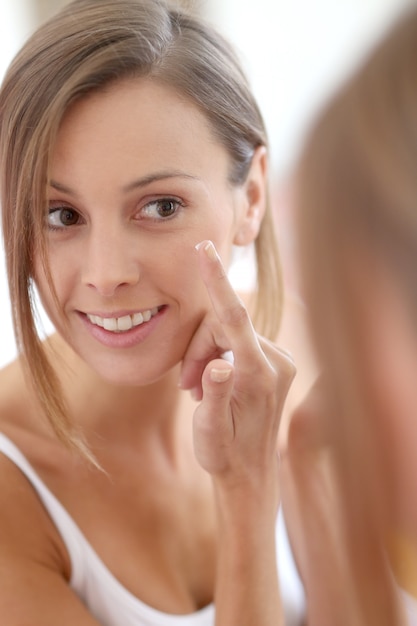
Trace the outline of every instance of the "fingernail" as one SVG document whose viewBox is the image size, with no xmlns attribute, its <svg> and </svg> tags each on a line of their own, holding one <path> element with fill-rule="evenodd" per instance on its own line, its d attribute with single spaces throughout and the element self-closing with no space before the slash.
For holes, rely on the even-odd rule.
<svg viewBox="0 0 417 626">
<path fill-rule="evenodd" d="M 203 245 L 204 247 L 204 251 L 209 259 L 213 261 L 217 260 L 218 256 L 215 248 L 213 243 L 212 242 L 208 240 L 209 241 L 203 241 L 199 243 L 194 247 L 198 251 Z"/>
<path fill-rule="evenodd" d="M 212 242 L 208 241 L 205 246 L 204 250 L 208 258 L 213 261 L 217 260 L 218 256 L 214 246 Z"/>
<path fill-rule="evenodd" d="M 228 368 L 216 369 L 218 368 L 213 368 L 210 372 L 210 377 L 213 382 L 220 383 L 227 381 L 230 377 L 232 372 L 232 369 Z"/>
</svg>

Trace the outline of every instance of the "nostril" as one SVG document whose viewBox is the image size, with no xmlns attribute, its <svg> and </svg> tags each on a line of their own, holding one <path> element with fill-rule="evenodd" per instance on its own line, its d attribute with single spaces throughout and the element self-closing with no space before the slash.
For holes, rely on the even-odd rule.
<svg viewBox="0 0 417 626">
<path fill-rule="evenodd" d="M 140 277 L 140 273 L 139 268 L 136 264 L 132 262 L 128 264 L 120 261 L 117 263 L 107 264 L 98 263 L 85 269 L 83 276 L 83 281 L 90 289 L 94 289 L 101 295 L 107 297 L 113 296 L 118 289 L 137 284 Z"/>
<path fill-rule="evenodd" d="M 137 239 L 127 236 L 123 224 L 115 219 L 110 221 L 95 222 L 90 228 L 85 248 L 85 256 L 83 260 L 82 280 L 84 284 L 95 290 L 102 296 L 107 297 L 113 296 L 118 289 L 125 286 L 137 284 L 140 277 L 140 266 L 137 256 Z"/>
</svg>

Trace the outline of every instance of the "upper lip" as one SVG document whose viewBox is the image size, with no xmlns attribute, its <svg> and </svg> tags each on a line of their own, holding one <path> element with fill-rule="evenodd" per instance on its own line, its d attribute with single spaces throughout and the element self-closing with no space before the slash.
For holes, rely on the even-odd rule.
<svg viewBox="0 0 417 626">
<path fill-rule="evenodd" d="M 109 318 L 118 318 L 126 316 L 132 316 L 138 313 L 142 313 L 145 311 L 156 309 L 160 310 L 163 307 L 159 306 L 152 306 L 148 307 L 144 307 L 139 309 L 129 310 L 124 310 L 108 312 L 102 311 L 80 311 L 85 315 L 92 316 L 96 316 L 100 317 L 104 319 Z"/>
</svg>

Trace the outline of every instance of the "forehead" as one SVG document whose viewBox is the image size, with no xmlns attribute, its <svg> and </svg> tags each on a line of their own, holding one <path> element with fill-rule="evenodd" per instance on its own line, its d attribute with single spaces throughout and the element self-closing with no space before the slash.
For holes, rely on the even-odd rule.
<svg viewBox="0 0 417 626">
<path fill-rule="evenodd" d="M 115 83 L 103 90 L 91 94 L 73 104 L 63 119 L 52 154 L 52 171 L 66 167 L 73 160 L 93 163 L 98 160 L 103 167 L 123 161 L 125 168 L 130 160 L 139 168 L 143 162 L 149 168 L 162 167 L 191 168 L 197 175 L 215 165 L 226 173 L 229 160 L 226 150 L 215 137 L 208 119 L 192 101 L 182 96 L 170 88 L 147 79 L 140 78 Z"/>
</svg>

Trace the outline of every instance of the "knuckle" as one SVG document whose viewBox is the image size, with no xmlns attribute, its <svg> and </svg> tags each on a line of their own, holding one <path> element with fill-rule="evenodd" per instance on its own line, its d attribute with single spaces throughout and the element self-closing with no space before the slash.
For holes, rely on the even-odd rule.
<svg viewBox="0 0 417 626">
<path fill-rule="evenodd" d="M 222 388 L 216 387 L 212 387 L 208 393 L 206 389 L 206 396 L 209 392 L 209 394 L 212 400 L 217 402 L 228 401 L 230 396 L 230 392 L 229 389 Z"/>
<path fill-rule="evenodd" d="M 280 375 L 291 382 L 296 375 L 297 369 L 294 362 L 289 357 L 284 355 L 280 360 L 279 367 Z"/>
<path fill-rule="evenodd" d="M 269 363 L 259 371 L 259 380 L 257 384 L 257 388 L 260 393 L 266 393 L 270 392 L 275 394 L 282 393 L 283 388 L 286 390 L 290 385 L 295 374 L 295 369 L 291 362 L 286 362 L 283 366 L 280 362 L 279 367 L 274 367 L 273 363 Z"/>
<path fill-rule="evenodd" d="M 276 371 L 279 372 L 280 376 L 291 381 L 295 376 L 297 372 L 297 369 L 291 353 L 277 345 L 273 342 L 259 335 L 257 335 L 259 343 L 266 357 L 273 365 Z"/>
<path fill-rule="evenodd" d="M 275 345 L 277 344 L 272 344 L 276 363 L 279 370 L 290 375 L 294 375 L 296 372 L 296 366 L 292 354 L 288 351 L 280 346 Z"/>
<path fill-rule="evenodd" d="M 276 402 L 276 398 L 281 395 L 279 381 L 279 377 L 276 371 L 271 366 L 267 365 L 268 366 L 261 366 L 249 374 L 249 379 L 245 387 L 245 392 L 249 398 L 255 397 L 259 399 L 263 399 L 263 402 Z"/>
</svg>

